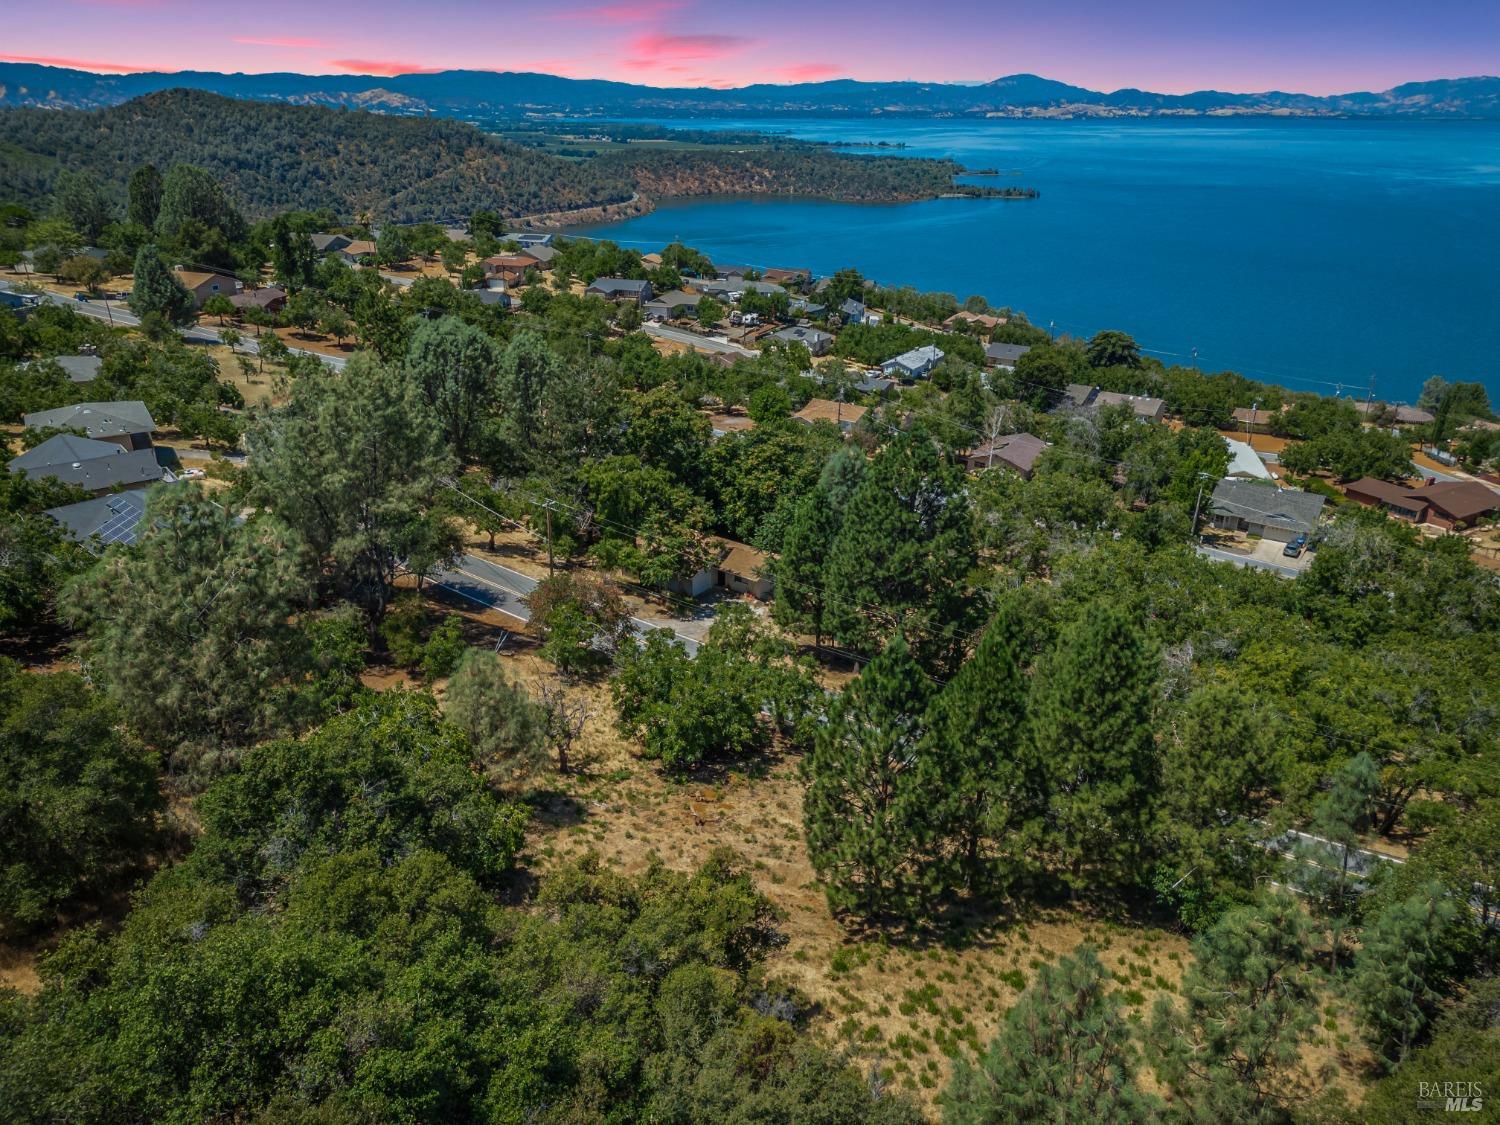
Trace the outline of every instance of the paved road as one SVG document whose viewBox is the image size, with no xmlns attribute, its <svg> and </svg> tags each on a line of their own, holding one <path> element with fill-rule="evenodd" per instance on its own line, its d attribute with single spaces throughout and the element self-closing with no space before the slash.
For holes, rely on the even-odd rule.
<svg viewBox="0 0 1500 1125">
<path fill-rule="evenodd" d="M 642 325 L 641 331 L 652 336 L 689 346 L 700 350 L 723 353 L 748 358 L 756 358 L 760 353 L 732 343 L 725 339 L 703 336 L 684 329 L 676 328 L 666 325 L 648 322 Z"/>
<path fill-rule="evenodd" d="M 141 321 L 124 302 L 98 299 L 81 301 L 48 291 L 43 291 L 40 296 L 51 303 L 70 308 L 76 312 L 117 326 L 138 327 Z M 181 330 L 180 335 L 187 341 L 208 344 L 222 344 L 220 330 L 208 325 L 196 325 Z M 347 357 L 329 355 L 308 349 L 290 347 L 293 353 L 313 355 L 335 370 L 342 370 Z M 258 347 L 253 336 L 245 335 L 238 346 L 238 351 L 253 355 L 258 354 Z M 0 280 L 0 288 L 15 289 L 9 282 Z"/>
<path fill-rule="evenodd" d="M 465 554 L 453 568 L 436 571 L 431 581 L 436 585 L 465 599 L 515 618 L 523 623 L 529 621 L 530 613 L 523 599 L 537 587 L 537 580 L 517 571 L 472 554 Z M 697 653 L 699 640 L 670 621 L 632 617 L 632 622 L 639 636 L 653 629 L 670 628 L 691 656 Z"/>
<path fill-rule="evenodd" d="M 1200 545 L 1196 549 L 1201 556 L 1216 561 L 1227 562 L 1237 566 L 1248 567 L 1265 570 L 1284 578 L 1295 579 L 1300 572 L 1296 569 L 1271 562 Z"/>
</svg>

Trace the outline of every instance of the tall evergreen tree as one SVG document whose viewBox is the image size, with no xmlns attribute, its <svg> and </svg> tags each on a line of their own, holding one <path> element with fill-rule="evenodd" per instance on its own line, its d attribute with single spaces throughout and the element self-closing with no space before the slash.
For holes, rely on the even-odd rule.
<svg viewBox="0 0 1500 1125">
<path fill-rule="evenodd" d="M 1158 1078 L 1183 1104 L 1189 1121 L 1279 1121 L 1305 1079 L 1300 1052 L 1318 1017 L 1317 993 L 1312 978 L 1312 927 L 1302 906 L 1289 895 L 1280 894 L 1230 912 L 1193 943 L 1194 963 L 1183 977 L 1181 1007 L 1167 997 L 1160 997 L 1151 1017 L 1147 1042 Z"/>
<path fill-rule="evenodd" d="M 1152 706 L 1158 659 L 1145 637 L 1126 613 L 1110 603 L 1095 603 L 1063 632 L 1038 676 L 1031 714 L 1032 752 L 1044 767 L 1048 792 L 1045 843 L 1065 882 L 1075 893 L 1095 878 L 1118 885 L 1135 882 L 1141 874 L 1157 787 L 1158 766 L 1152 724 Z"/>
<path fill-rule="evenodd" d="M 1027 698 L 1025 631 L 1012 606 L 1006 604 L 990 623 L 973 655 L 933 700 L 929 716 L 928 752 L 921 760 L 923 767 L 931 770 L 937 801 L 932 814 L 951 850 L 949 865 L 970 891 L 1007 886 L 1023 873 L 1023 857 L 1036 842 L 1042 811 L 1027 768 Z"/>
<path fill-rule="evenodd" d="M 175 239 L 190 224 L 197 224 L 207 231 L 218 231 L 230 242 L 239 241 L 245 234 L 245 222 L 218 180 L 204 169 L 189 164 L 177 164 L 170 169 L 163 180 L 161 200 L 154 229 L 157 236 L 164 240 Z"/>
<path fill-rule="evenodd" d="M 1109 989 L 1109 976 L 1092 947 L 1080 946 L 1072 956 L 1041 967 L 1036 978 L 1006 1014 L 1000 1029 L 978 1065 L 959 1059 L 942 1100 L 944 1125 L 1004 1125 L 1011 1122 L 1051 1122 L 1062 1125 L 1078 1122 L 1125 1123 L 1153 1121 L 1157 1104 L 1136 1085 L 1137 1050 L 1118 995 Z"/>
<path fill-rule="evenodd" d="M 295 293 L 313 284 L 317 267 L 317 256 L 309 236 L 293 228 L 287 216 L 283 213 L 271 222 L 269 247 L 271 264 L 275 272 L 276 280 L 290 292 Z"/>
<path fill-rule="evenodd" d="M 919 428 L 894 438 L 875 458 L 848 503 L 840 530 L 830 553 L 827 571 L 827 630 L 842 644 L 862 653 L 875 653 L 887 637 L 900 630 L 920 664 L 942 672 L 956 664 L 963 651 L 974 608 L 965 582 L 977 559 L 974 526 L 962 482 L 955 469 L 944 463 L 931 439 Z"/>
<path fill-rule="evenodd" d="M 1371 802 L 1380 786 L 1380 771 L 1368 753 L 1361 752 L 1345 764 L 1333 778 L 1329 789 L 1317 804 L 1310 826 L 1313 839 L 1305 840 L 1299 848 L 1298 876 L 1314 910 L 1326 922 L 1330 934 L 1332 967 L 1336 973 L 1340 965 L 1344 934 L 1351 923 L 1355 893 L 1350 884 L 1350 864 L 1359 833 L 1368 824 Z"/>
<path fill-rule="evenodd" d="M 899 634 L 837 698 L 803 765 L 808 784 L 804 800 L 804 825 L 811 861 L 826 885 L 827 898 L 834 910 L 913 917 L 934 889 L 934 869 L 927 862 L 931 842 L 930 795 L 922 786 L 923 772 L 918 765 L 925 735 L 924 715 L 932 687 Z"/>
<path fill-rule="evenodd" d="M 1207 928 L 1229 906 L 1247 899 L 1257 874 L 1271 862 L 1271 854 L 1255 844 L 1260 831 L 1254 820 L 1274 780 L 1270 733 L 1264 718 L 1244 692 L 1229 684 L 1210 683 L 1192 692 L 1174 717 L 1163 751 L 1159 834 L 1164 854 L 1157 876 L 1158 885 L 1178 904 L 1185 923 L 1195 929 Z"/>
<path fill-rule="evenodd" d="M 97 178 L 90 173 L 65 170 L 59 174 L 53 195 L 53 207 L 55 215 L 66 220 L 90 244 L 96 243 L 113 217 L 114 205 Z"/>
<path fill-rule="evenodd" d="M 154 164 L 146 163 L 137 167 L 131 175 L 128 186 L 127 221 L 149 231 L 154 228 L 161 205 L 163 185 L 162 176 Z"/>
<path fill-rule="evenodd" d="M 817 644 L 821 645 L 827 613 L 825 579 L 829 547 L 838 533 L 839 517 L 827 492 L 820 487 L 805 495 L 796 508 L 784 539 L 780 556 L 775 561 L 776 596 L 771 608 L 774 620 L 785 627 L 812 631 Z"/>
<path fill-rule="evenodd" d="M 296 538 L 277 522 L 264 517 L 245 522 L 195 488 L 160 489 L 150 497 L 139 543 L 126 552 L 111 552 L 69 586 L 63 600 L 63 615 L 82 632 L 78 654 L 90 677 L 104 689 L 126 726 L 158 749 L 193 752 L 177 766 L 195 767 L 204 752 L 239 746 L 284 727 L 286 715 L 284 684 L 302 668 L 304 651 L 291 619 L 312 601 L 311 567 Z"/>
<path fill-rule="evenodd" d="M 450 471 L 451 461 L 443 446 L 441 427 L 414 382 L 405 373 L 363 353 L 352 358 L 341 373 L 310 372 L 295 380 L 291 404 L 254 425 L 245 436 L 252 455 L 251 494 L 302 535 L 340 593 L 364 608 L 373 626 L 384 615 L 400 563 L 418 546 L 429 561 L 456 552 L 456 533 L 434 503 L 440 479 Z"/>
<path fill-rule="evenodd" d="M 193 297 L 164 263 L 156 246 L 147 243 L 137 254 L 133 270 L 133 286 L 130 298 L 130 306 L 140 318 L 156 317 L 170 325 L 183 325 L 191 321 L 195 310 Z"/>
<path fill-rule="evenodd" d="M 1404 1063 L 1435 1015 L 1455 966 L 1448 934 L 1457 919 L 1459 908 L 1438 884 L 1430 884 L 1418 893 L 1389 905 L 1364 931 L 1349 988 L 1366 1027 L 1366 1038 L 1385 1066 L 1393 1068 Z"/>
</svg>

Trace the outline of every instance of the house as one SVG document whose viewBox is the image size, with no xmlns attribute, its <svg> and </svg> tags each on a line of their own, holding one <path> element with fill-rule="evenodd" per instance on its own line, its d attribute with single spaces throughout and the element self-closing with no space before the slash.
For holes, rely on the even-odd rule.
<svg viewBox="0 0 1500 1125">
<path fill-rule="evenodd" d="M 784 294 L 785 290 L 779 285 L 764 281 L 748 280 L 736 275 L 729 278 L 695 283 L 695 287 L 705 294 L 720 299 L 737 303 L 747 291 L 763 295 Z"/>
<path fill-rule="evenodd" d="M 354 240 L 341 234 L 325 233 L 320 232 L 310 235 L 310 241 L 315 252 L 320 255 L 325 255 L 339 252 L 347 248 Z"/>
<path fill-rule="evenodd" d="M 1383 509 L 1395 517 L 1449 530 L 1463 529 L 1488 516 L 1500 512 L 1500 494 L 1477 481 L 1431 481 L 1419 487 L 1401 485 L 1373 478 L 1366 477 L 1345 486 L 1348 498 L 1364 505 Z"/>
<path fill-rule="evenodd" d="M 1237 428 L 1248 427 L 1252 429 L 1267 426 L 1277 412 L 1244 407 L 1232 410 L 1232 417 Z"/>
<path fill-rule="evenodd" d="M 1458 530 L 1472 526 L 1480 520 L 1500 513 L 1500 495 L 1479 481 L 1469 480 L 1429 481 L 1420 487 L 1407 490 L 1414 500 L 1424 501 L 1428 509 L 1423 523 L 1448 530 Z"/>
<path fill-rule="evenodd" d="M 946 318 L 943 322 L 943 327 L 952 329 L 962 324 L 973 326 L 989 331 L 1008 323 L 1008 318 L 987 314 L 982 314 L 961 310 Z"/>
<path fill-rule="evenodd" d="M 146 490 L 135 490 L 108 494 L 77 503 L 46 510 L 45 514 L 58 523 L 69 537 L 88 546 L 91 550 L 103 548 L 115 543 L 134 544 L 146 505 Z"/>
<path fill-rule="evenodd" d="M 1098 392 L 1098 388 L 1091 385 L 1071 383 L 1064 387 L 1059 407 L 1063 409 L 1085 409 L 1093 403 L 1094 397 Z"/>
<path fill-rule="evenodd" d="M 1484 431 L 1489 432 L 1500 431 L 1500 423 L 1477 418 L 1469 421 L 1461 427 L 1461 431 Z"/>
<path fill-rule="evenodd" d="M 881 366 L 882 373 L 889 377 L 901 378 L 910 380 L 926 376 L 944 357 L 944 352 L 935 345 L 922 345 L 886 361 Z"/>
<path fill-rule="evenodd" d="M 1020 358 L 1031 350 L 1030 346 L 1018 345 L 1006 343 L 991 343 L 985 347 L 985 365 L 1013 371 Z"/>
<path fill-rule="evenodd" d="M 1241 532 L 1280 542 L 1288 542 L 1303 534 L 1311 534 L 1317 523 L 1325 503 L 1324 496 L 1293 489 L 1283 489 L 1237 478 L 1225 478 L 1216 486 L 1209 503 L 1210 518 L 1213 525 L 1222 529 Z"/>
<path fill-rule="evenodd" d="M 898 386 L 900 382 L 896 380 L 879 376 L 867 376 L 853 385 L 854 389 L 862 393 L 882 394 Z"/>
<path fill-rule="evenodd" d="M 879 313 L 869 311 L 864 304 L 851 298 L 847 298 L 842 302 L 837 311 L 845 324 L 857 324 L 874 325 L 880 323 L 883 316 Z"/>
<path fill-rule="evenodd" d="M 826 311 L 826 305 L 820 302 L 793 296 L 789 303 L 789 313 L 794 316 L 809 318 L 821 317 Z"/>
<path fill-rule="evenodd" d="M 1093 398 L 1092 406 L 1099 408 L 1114 406 L 1128 406 L 1140 420 L 1156 422 L 1162 421 L 1165 416 L 1165 405 L 1163 399 L 1104 391 L 1098 391 Z"/>
<path fill-rule="evenodd" d="M 843 432 L 848 433 L 867 411 L 865 407 L 824 399 L 815 398 L 808 401 L 804 407 L 791 416 L 796 420 L 807 425 L 812 425 L 819 421 L 826 421 L 837 425 Z"/>
<path fill-rule="evenodd" d="M 1384 510 L 1393 516 L 1415 523 L 1427 522 L 1428 502 L 1420 496 L 1419 490 L 1407 486 L 1365 476 L 1344 486 L 1347 498 L 1365 506 Z"/>
<path fill-rule="evenodd" d="M 755 421 L 746 415 L 739 413 L 716 413 L 709 416 L 711 427 L 711 436 L 716 439 L 723 437 L 730 433 L 747 432 L 755 428 Z"/>
<path fill-rule="evenodd" d="M 695 315 L 702 298 L 700 294 L 679 289 L 670 291 L 648 301 L 644 307 L 644 313 L 648 319 L 663 321 Z"/>
<path fill-rule="evenodd" d="M 827 353 L 833 342 L 833 335 L 820 329 L 809 327 L 794 326 L 772 333 L 769 338 L 787 343 L 802 343 L 812 356 L 821 356 Z"/>
<path fill-rule="evenodd" d="M 377 248 L 375 242 L 368 240 L 352 240 L 334 253 L 349 265 L 359 265 L 366 259 L 376 256 Z"/>
<path fill-rule="evenodd" d="M 480 264 L 487 278 L 502 281 L 509 285 L 516 285 L 522 283 L 528 270 L 537 268 L 539 264 L 538 259 L 525 252 L 506 254 L 497 254 L 482 260 Z"/>
<path fill-rule="evenodd" d="M 173 271 L 178 281 L 193 295 L 195 308 L 201 309 L 206 301 L 215 296 L 231 297 L 241 289 L 241 283 L 232 276 L 218 272 L 186 270 L 179 268 Z"/>
<path fill-rule="evenodd" d="M 114 443 L 126 449 L 142 449 L 151 447 L 151 435 L 157 427 L 143 401 L 86 402 L 23 415 L 23 422 L 26 427 L 36 429 L 55 427 L 61 429 L 81 429 L 90 438 Z"/>
<path fill-rule="evenodd" d="M 767 282 L 785 286 L 799 286 L 809 284 L 812 278 L 811 270 L 803 268 L 779 268 L 773 267 L 765 269 L 762 273 L 762 278 Z"/>
<path fill-rule="evenodd" d="M 749 594 L 759 600 L 765 600 L 771 597 L 774 585 L 770 570 L 771 555 L 742 543 L 722 539 L 721 544 L 726 551 L 714 568 L 716 585 L 730 591 Z"/>
<path fill-rule="evenodd" d="M 555 237 L 553 233 L 541 231 L 511 231 L 500 235 L 500 242 L 512 242 L 527 250 L 531 250 L 538 246 L 552 248 Z"/>
<path fill-rule="evenodd" d="M 649 281 L 623 278 L 597 278 L 585 291 L 587 296 L 594 296 L 617 302 L 632 301 L 638 304 L 644 304 L 652 299 L 653 292 Z"/>
<path fill-rule="evenodd" d="M 512 304 L 512 300 L 503 288 L 485 288 L 471 291 L 478 299 L 481 304 L 495 306 L 508 309 Z"/>
<path fill-rule="evenodd" d="M 102 367 L 102 357 L 96 354 L 80 354 L 69 356 L 57 356 L 35 362 L 54 363 L 70 382 L 77 384 L 90 383 L 96 379 Z M 18 366 L 23 369 L 31 367 L 31 360 Z"/>
<path fill-rule="evenodd" d="M 1230 454 L 1230 461 L 1225 476 L 1246 479 L 1273 480 L 1273 475 L 1252 447 L 1246 442 L 1223 437 Z"/>
<path fill-rule="evenodd" d="M 1051 445 L 1034 435 L 1023 432 L 1004 436 L 984 443 L 970 451 L 966 458 L 968 471 L 975 472 L 994 467 L 1003 467 L 1019 473 L 1024 479 L 1031 479 L 1037 459 Z"/>
<path fill-rule="evenodd" d="M 1411 426 L 1432 424 L 1435 420 L 1435 416 L 1428 411 L 1406 406 L 1396 406 L 1394 414 L 1394 420 L 1397 426 Z"/>
<path fill-rule="evenodd" d="M 541 243 L 523 244 L 522 253 L 535 259 L 537 269 L 544 271 L 552 269 L 556 258 L 560 252 L 550 245 Z"/>
<path fill-rule="evenodd" d="M 47 477 L 91 491 L 97 495 L 120 488 L 144 487 L 160 480 L 173 478 L 158 462 L 153 447 L 127 450 L 114 442 L 84 438 L 61 432 L 11 460 L 8 465 L 9 471 L 33 478 Z"/>
<path fill-rule="evenodd" d="M 244 290 L 229 297 L 237 311 L 242 313 L 255 308 L 270 313 L 279 313 L 286 304 L 288 296 L 284 289 L 272 285 L 252 290 Z"/>
</svg>

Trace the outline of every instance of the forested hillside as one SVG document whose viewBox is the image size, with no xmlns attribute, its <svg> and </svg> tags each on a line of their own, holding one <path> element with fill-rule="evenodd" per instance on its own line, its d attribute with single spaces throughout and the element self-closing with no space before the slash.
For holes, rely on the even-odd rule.
<svg viewBox="0 0 1500 1125">
<path fill-rule="evenodd" d="M 128 176 L 143 161 L 166 167 L 182 162 L 205 168 L 252 219 L 288 209 L 331 209 L 342 216 L 374 222 L 459 221 L 481 209 L 512 217 L 624 202 L 638 190 L 649 197 L 724 193 L 816 195 L 857 201 L 907 201 L 954 191 L 953 177 L 962 170 L 955 162 L 847 155 L 815 146 L 781 145 L 753 153 L 711 150 L 682 153 L 641 152 L 576 162 L 526 148 L 451 119 L 400 117 L 357 111 L 236 100 L 193 90 L 170 90 L 99 111 L 24 109 L 0 110 L 0 197 L 33 203 L 50 195 L 60 170 L 93 172 L 122 201 Z"/>
<path fill-rule="evenodd" d="M 17 109 L 0 114 L 0 197 L 33 202 L 46 196 L 59 169 L 90 170 L 114 188 L 122 199 L 130 171 L 144 161 L 166 166 L 185 161 L 212 172 L 253 218 L 288 208 L 330 208 L 343 215 L 398 221 L 461 218 L 483 208 L 511 216 L 626 200 L 634 189 L 614 173 L 540 154 L 482 133 L 471 125 L 444 119 L 401 118 L 361 112 L 241 101 L 185 89 L 149 95 L 110 109 L 87 112 Z"/>
</svg>

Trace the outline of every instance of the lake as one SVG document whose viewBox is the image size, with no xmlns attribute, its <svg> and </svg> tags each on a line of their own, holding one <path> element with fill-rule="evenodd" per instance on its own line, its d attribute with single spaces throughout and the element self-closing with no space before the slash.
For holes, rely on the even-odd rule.
<svg viewBox="0 0 1500 1125">
<path fill-rule="evenodd" d="M 1481 381 L 1500 398 L 1500 122 L 1159 119 L 1122 121 L 702 120 L 658 122 L 686 128 L 760 129 L 815 140 L 902 143 L 898 155 L 952 157 L 970 168 L 1001 172 L 974 182 L 1031 186 L 1042 192 L 1037 201 L 941 200 L 895 205 L 846 204 L 802 199 L 700 199 L 669 203 L 648 216 L 582 230 L 646 249 L 680 238 L 718 260 L 745 265 L 805 266 L 822 275 L 850 265 L 880 282 L 983 297 L 1024 311 L 1037 323 L 1079 336 L 1110 327 L 1127 330 L 1155 356 L 1212 370 L 1231 369 L 1294 389 L 1363 393 L 1373 377 L 1378 398 L 1412 401 L 1429 375 Z"/>
</svg>

